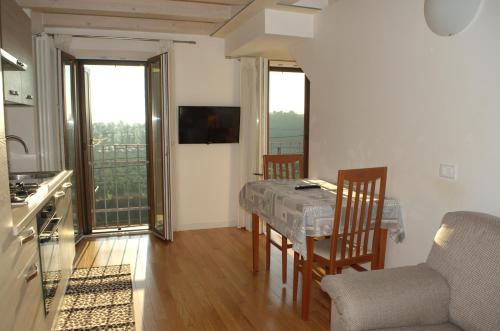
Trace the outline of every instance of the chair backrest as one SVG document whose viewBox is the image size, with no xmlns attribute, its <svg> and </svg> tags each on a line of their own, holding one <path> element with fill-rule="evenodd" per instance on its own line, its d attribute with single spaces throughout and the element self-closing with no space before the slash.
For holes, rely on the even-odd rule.
<svg viewBox="0 0 500 331">
<path fill-rule="evenodd" d="M 433 245 L 426 262 L 433 269 L 439 273 L 447 280 L 450 290 L 449 318 L 452 323 L 465 330 L 500 330 L 500 218 L 491 215 L 475 212 L 460 211 L 448 213 L 443 217 L 442 224 L 435 237 Z"/>
<path fill-rule="evenodd" d="M 385 192 L 387 173 L 387 167 L 344 170 L 338 171 L 337 196 L 333 224 L 333 234 L 331 238 L 331 244 L 329 273 L 335 273 L 338 267 L 368 262 L 372 261 L 372 268 L 377 265 L 378 249 L 380 242 L 380 231 Z M 341 253 L 337 257 L 337 252 Z"/>
<path fill-rule="evenodd" d="M 304 178 L 304 165 L 303 167 L 304 160 L 302 154 L 290 154 L 288 155 L 264 155 L 263 158 L 264 175 L 264 179 L 289 179 Z"/>
</svg>

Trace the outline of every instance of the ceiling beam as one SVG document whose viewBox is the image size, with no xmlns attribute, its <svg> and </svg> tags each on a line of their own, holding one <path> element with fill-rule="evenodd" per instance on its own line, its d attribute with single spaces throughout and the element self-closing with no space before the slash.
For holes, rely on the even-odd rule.
<svg viewBox="0 0 500 331">
<path fill-rule="evenodd" d="M 177 0 L 179 1 L 196 2 L 207 3 L 220 4 L 238 6 L 244 6 L 253 0 Z"/>
<path fill-rule="evenodd" d="M 120 17 L 180 20 L 220 23 L 229 20 L 240 7 L 221 4 L 217 4 L 182 1 L 160 0 L 49 0 L 16 0 L 21 7 L 31 9 L 38 12 L 80 15 Z"/>
<path fill-rule="evenodd" d="M 199 22 L 179 21 L 152 19 L 113 17 L 84 15 L 75 15 L 52 13 L 33 13 L 38 16 L 37 20 L 41 26 L 53 28 L 75 28 L 98 29 L 151 32 L 175 33 L 196 34 L 207 35 L 216 30 L 220 23 Z"/>
</svg>

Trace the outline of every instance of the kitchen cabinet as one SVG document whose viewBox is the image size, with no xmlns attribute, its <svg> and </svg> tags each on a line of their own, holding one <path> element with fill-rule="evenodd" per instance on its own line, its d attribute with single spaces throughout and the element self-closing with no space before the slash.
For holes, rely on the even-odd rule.
<svg viewBox="0 0 500 331">
<path fill-rule="evenodd" d="M 36 231 L 36 219 L 33 217 L 17 236 L 9 232 L 2 243 L 3 251 L 14 258 L 2 265 L 2 272 L 8 273 L 9 280 L 2 292 L 2 298 L 4 298 L 0 304 L 0 308 L 4 315 L 0 321 L 0 330 L 45 330 L 45 325 L 42 301 L 41 276 Z"/>
<path fill-rule="evenodd" d="M 31 30 L 31 20 L 18 4 L 13 0 L 1 0 L 1 48 L 3 49 L 27 66 L 25 70 L 20 70 L 12 67 L 4 66 L 3 70 L 4 90 L 4 103 L 9 104 L 34 105 L 35 87 L 35 69 L 33 57 L 33 42 Z"/>
<path fill-rule="evenodd" d="M 10 259 L 5 259 L 4 268 L 0 268 L 0 277 L 7 279 L 3 284 L 9 286 L 0 286 L 0 293 L 2 298 L 10 298 L 6 300 L 0 300 L 0 311 L 7 312 L 6 317 L 0 320 L 0 330 L 22 331 L 26 330 L 47 331 L 52 330 L 59 317 L 62 300 L 72 271 L 75 252 L 74 234 L 72 216 L 71 172 L 64 171 L 48 179 L 42 184 L 31 203 L 10 210 L 10 204 L 0 204 L 0 210 L 6 206 L 12 214 L 12 228 L 5 226 L 6 231 L 0 230 L 0 237 L 3 248 L 0 252 L 0 256 L 5 253 Z M 5 146 L 0 145 L 0 153 Z"/>
</svg>

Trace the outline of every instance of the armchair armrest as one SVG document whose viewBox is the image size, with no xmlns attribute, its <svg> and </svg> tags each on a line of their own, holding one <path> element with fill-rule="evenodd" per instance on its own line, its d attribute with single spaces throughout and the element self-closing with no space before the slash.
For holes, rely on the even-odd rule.
<svg viewBox="0 0 500 331">
<path fill-rule="evenodd" d="M 322 289 L 329 294 L 332 300 L 332 311 L 336 310 L 333 315 L 341 321 L 331 321 L 336 325 L 342 325 L 341 329 L 350 330 L 362 330 L 419 325 L 439 324 L 448 321 L 449 302 L 450 298 L 449 287 L 445 279 L 438 273 L 424 264 L 414 266 L 404 267 L 366 272 L 343 274 L 324 277 L 321 283 Z"/>
</svg>

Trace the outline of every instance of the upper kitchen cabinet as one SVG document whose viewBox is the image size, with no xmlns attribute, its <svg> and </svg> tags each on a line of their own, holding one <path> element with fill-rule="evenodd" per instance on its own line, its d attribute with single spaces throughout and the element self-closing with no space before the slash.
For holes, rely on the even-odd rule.
<svg viewBox="0 0 500 331">
<path fill-rule="evenodd" d="M 1 42 L 3 67 L 4 87 L 4 103 L 9 104 L 34 105 L 35 86 L 34 82 L 35 76 L 32 45 L 31 20 L 18 4 L 13 0 L 1 0 Z M 10 60 L 7 56 L 10 55 Z"/>
</svg>

